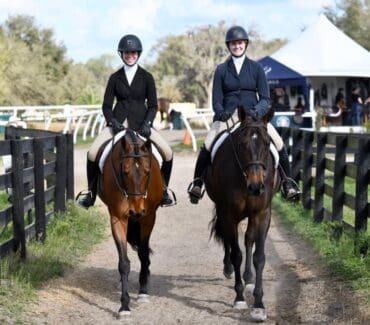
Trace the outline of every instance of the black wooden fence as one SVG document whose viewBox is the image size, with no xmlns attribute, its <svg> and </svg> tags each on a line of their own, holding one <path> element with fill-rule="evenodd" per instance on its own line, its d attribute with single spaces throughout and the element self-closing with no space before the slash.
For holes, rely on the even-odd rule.
<svg viewBox="0 0 370 325">
<path fill-rule="evenodd" d="M 10 206 L 0 212 L 0 235 L 8 225 L 12 223 L 13 229 L 13 237 L 0 244 L 0 258 L 10 252 L 19 250 L 22 258 L 26 258 L 26 239 L 33 238 L 43 241 L 46 236 L 46 228 L 49 218 L 57 212 L 65 211 L 66 205 L 66 199 L 74 199 L 73 142 L 73 135 L 41 130 L 6 127 L 5 132 L 5 140 L 0 142 L 0 156 L 11 155 L 11 168 L 0 175 L 0 191 L 7 191 L 11 188 Z M 25 218 L 28 225 L 25 227 Z"/>
<path fill-rule="evenodd" d="M 370 182 L 370 134 L 356 134 L 324 133 L 298 129 L 280 128 L 279 131 L 292 157 L 292 176 L 297 182 L 301 181 L 302 191 L 302 204 L 305 209 L 314 209 L 313 217 L 315 222 L 326 220 L 343 222 L 346 228 L 353 229 L 357 232 L 367 230 L 367 221 L 370 215 L 370 209 L 368 189 Z M 344 206 L 354 210 L 354 225 L 343 220 L 343 214 Z M 346 192 L 345 185 L 346 179 L 352 179 L 355 183 L 355 194 Z M 324 208 L 324 195 L 331 197 L 331 208 Z"/>
</svg>

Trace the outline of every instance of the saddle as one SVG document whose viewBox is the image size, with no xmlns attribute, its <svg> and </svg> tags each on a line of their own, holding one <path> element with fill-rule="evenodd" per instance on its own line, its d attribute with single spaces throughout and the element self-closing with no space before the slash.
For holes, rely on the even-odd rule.
<svg viewBox="0 0 370 325">
<path fill-rule="evenodd" d="M 123 130 L 115 135 L 112 139 L 110 139 L 104 143 L 102 145 L 98 152 L 97 158 L 96 160 L 98 163 L 101 174 L 102 173 L 106 159 L 111 151 L 113 145 L 119 141 L 125 134 L 127 130 Z M 162 156 L 161 156 L 159 151 L 153 142 L 151 142 L 152 152 L 154 156 L 157 160 L 159 164 L 159 166 L 161 166 L 163 161 Z M 146 139 L 139 135 L 138 136 L 145 141 Z"/>
<path fill-rule="evenodd" d="M 229 133 L 233 133 L 239 127 L 240 123 L 240 122 L 234 125 L 230 130 L 226 130 L 220 133 L 220 134 L 215 140 L 212 144 L 210 149 L 211 153 L 211 163 L 212 163 L 217 152 L 220 147 L 225 140 L 229 135 Z M 279 156 L 278 151 L 272 141 L 270 144 L 270 151 L 272 158 L 273 156 L 275 170 L 276 168 L 277 170 L 279 163 Z"/>
</svg>

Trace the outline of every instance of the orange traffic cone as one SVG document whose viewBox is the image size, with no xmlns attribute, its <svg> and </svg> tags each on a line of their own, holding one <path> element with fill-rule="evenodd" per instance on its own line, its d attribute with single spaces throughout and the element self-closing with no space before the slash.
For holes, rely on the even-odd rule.
<svg viewBox="0 0 370 325">
<path fill-rule="evenodd" d="M 183 143 L 185 145 L 190 145 L 191 143 L 190 133 L 189 132 L 187 128 L 184 136 Z"/>
</svg>

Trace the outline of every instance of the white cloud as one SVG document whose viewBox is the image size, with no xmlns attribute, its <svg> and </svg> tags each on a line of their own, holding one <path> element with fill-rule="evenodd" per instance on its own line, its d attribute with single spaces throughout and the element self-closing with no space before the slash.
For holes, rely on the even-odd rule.
<svg viewBox="0 0 370 325">
<path fill-rule="evenodd" d="M 325 6 L 334 6 L 335 4 L 335 0 L 290 0 L 293 6 L 297 7 L 301 9 L 320 9 L 324 7 Z"/>
</svg>

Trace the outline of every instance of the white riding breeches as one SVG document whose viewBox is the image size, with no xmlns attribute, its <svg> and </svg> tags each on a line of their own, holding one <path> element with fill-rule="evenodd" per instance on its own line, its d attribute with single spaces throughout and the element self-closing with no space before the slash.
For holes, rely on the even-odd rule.
<svg viewBox="0 0 370 325">
<path fill-rule="evenodd" d="M 172 159 L 173 155 L 171 147 L 168 144 L 162 137 L 155 129 L 151 128 L 151 132 L 150 139 L 157 147 L 164 161 L 169 161 Z M 96 138 L 92 144 L 88 153 L 88 159 L 91 161 L 95 161 L 99 150 L 103 143 L 107 141 L 113 137 L 113 133 L 110 127 L 105 127 L 102 131 Z"/>
<path fill-rule="evenodd" d="M 238 115 L 236 111 L 230 119 L 224 122 L 218 121 L 213 122 L 210 130 L 208 133 L 204 142 L 205 148 L 209 151 L 214 141 L 219 134 L 225 130 L 234 126 L 238 121 Z M 284 144 L 282 139 L 279 134 L 271 123 L 267 123 L 267 131 L 277 150 L 279 151 L 283 148 Z"/>
</svg>

